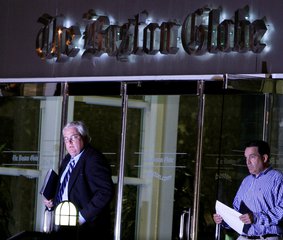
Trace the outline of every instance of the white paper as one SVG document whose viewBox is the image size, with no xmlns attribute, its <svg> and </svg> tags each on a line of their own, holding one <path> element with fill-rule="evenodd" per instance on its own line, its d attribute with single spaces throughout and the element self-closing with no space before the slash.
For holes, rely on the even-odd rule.
<svg viewBox="0 0 283 240">
<path fill-rule="evenodd" d="M 217 200 L 216 203 L 215 207 L 216 209 L 216 213 L 219 214 L 228 225 L 240 234 L 242 234 L 244 224 L 239 218 L 242 214 L 238 212 L 224 204 Z"/>
</svg>

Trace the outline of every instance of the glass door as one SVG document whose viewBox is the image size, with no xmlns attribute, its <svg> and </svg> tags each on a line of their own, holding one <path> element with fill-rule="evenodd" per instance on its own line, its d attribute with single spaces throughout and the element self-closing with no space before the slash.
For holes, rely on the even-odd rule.
<svg viewBox="0 0 283 240">
<path fill-rule="evenodd" d="M 167 90 L 160 95 L 155 94 L 157 90 L 153 88 L 147 89 L 145 86 L 144 93 L 148 91 L 153 94 L 140 94 L 145 104 L 138 119 L 128 112 L 127 123 L 125 166 L 125 178 L 130 180 L 129 184 L 125 183 L 125 189 L 123 193 L 123 206 L 121 234 L 122 238 L 133 239 L 211 239 L 215 239 L 215 225 L 212 219 L 212 215 L 215 211 L 215 201 L 219 200 L 230 206 L 236 191 L 241 181 L 247 172 L 243 158 L 243 147 L 246 142 L 253 139 L 265 139 L 270 128 L 267 124 L 266 113 L 271 110 L 266 93 L 246 88 L 247 82 L 239 83 L 241 87 L 225 88 L 223 82 L 203 82 L 203 92 L 198 91 L 201 81 L 194 81 L 195 87 L 181 88 L 177 90 L 181 94 L 176 94 L 176 88 L 168 86 Z M 236 239 L 236 233 L 222 230 L 220 239 Z M 128 126 L 138 126 L 139 130 L 137 135 L 128 130 Z M 139 139 L 138 144 L 132 145 L 134 139 Z M 131 88 L 128 95 L 131 96 Z"/>
<path fill-rule="evenodd" d="M 58 165 L 58 160 L 59 138 L 61 110 L 61 97 L 53 97 L 37 96 L 40 90 L 37 85 L 33 84 L 29 85 L 19 84 L 5 84 L 1 90 L 0 105 L 1 134 L 0 143 L 0 230 L 0 240 L 5 239 L 23 231 L 30 231 L 41 228 L 41 221 L 44 208 L 40 197 L 39 190 L 47 170 L 50 168 L 56 169 Z"/>
<path fill-rule="evenodd" d="M 126 117 L 123 107 L 124 97 L 119 95 L 98 96 L 88 95 L 79 96 L 74 92 L 79 88 L 75 87 L 70 88 L 69 106 L 68 111 L 69 120 L 83 120 L 89 126 L 93 144 L 105 153 L 111 163 L 113 179 L 116 184 L 116 191 L 117 195 L 112 207 L 113 225 L 113 234 L 116 239 L 179 239 L 179 234 L 186 235 L 185 230 L 180 233 L 180 221 L 182 214 L 192 208 L 194 200 L 194 174 L 197 139 L 199 99 L 197 91 L 198 87 L 197 81 L 192 81 L 185 83 L 165 82 L 127 83 L 126 106 Z M 181 85 L 185 88 L 188 96 L 184 98 L 174 93 L 182 90 Z M 118 207 L 121 211 L 120 226 L 117 226 Z M 126 136 L 125 149 L 120 148 L 123 144 L 121 134 Z M 88 89 L 96 89 L 96 84 L 86 84 Z M 120 156 L 123 149 L 125 151 L 123 164 Z M 159 88 L 163 88 L 164 94 L 158 96 Z M 122 191 L 118 188 L 122 177 L 123 179 Z M 126 119 L 125 130 L 122 123 L 124 116 Z M 124 175 L 119 176 L 121 167 Z M 188 222 L 186 213 L 184 224 Z M 119 237 L 115 227 L 119 227 Z M 119 199 L 121 199 L 121 206 L 119 206 Z M 188 136 L 190 141 L 186 142 Z"/>
<path fill-rule="evenodd" d="M 174 84 L 168 82 L 164 83 L 166 86 L 162 95 L 157 95 L 158 89 L 154 89 L 154 83 L 142 83 L 138 90 L 129 83 L 128 90 L 129 97 L 137 99 L 142 103 L 139 116 L 135 115 L 131 110 L 127 114 L 127 119 L 124 175 L 125 179 L 123 194 L 122 219 L 121 230 L 121 239 L 187 239 L 186 223 L 189 222 L 188 218 L 192 214 L 188 214 L 193 205 L 194 199 L 194 183 L 195 161 L 198 143 L 197 140 L 199 107 L 198 86 L 197 81 L 192 81 L 186 85 L 187 96 L 183 96 L 175 94 Z M 134 135 L 129 129 L 140 129 Z M 141 94 L 147 92 L 151 94 Z M 134 94 L 138 91 L 139 95 Z"/>
<path fill-rule="evenodd" d="M 140 127 L 139 136 L 135 136 L 140 140 L 140 144 L 134 148 L 130 144 L 132 141 L 132 133 L 127 131 L 126 166 L 125 178 L 136 179 L 135 190 L 127 191 L 125 196 L 135 196 L 135 206 L 132 210 L 135 214 L 135 230 L 132 234 L 135 239 L 165 239 L 172 235 L 173 228 L 172 221 L 175 217 L 180 218 L 181 212 L 178 216 L 174 216 L 174 195 L 176 172 L 178 172 L 185 175 L 189 170 L 190 166 L 189 162 L 190 158 L 195 153 L 181 152 L 177 152 L 177 144 L 179 109 L 180 96 L 175 95 L 155 96 L 144 96 L 145 106 L 142 110 L 140 119 L 132 118 L 129 112 L 128 117 L 127 125 L 140 123 Z M 123 221 L 122 232 L 129 230 L 127 226 L 127 221 Z M 177 161 L 177 156 L 186 161 Z M 173 230 L 178 232 L 178 228 Z"/>
</svg>

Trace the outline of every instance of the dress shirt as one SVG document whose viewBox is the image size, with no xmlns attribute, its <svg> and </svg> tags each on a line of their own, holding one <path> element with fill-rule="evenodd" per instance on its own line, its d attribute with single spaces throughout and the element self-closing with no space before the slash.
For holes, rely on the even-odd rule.
<svg viewBox="0 0 283 240">
<path fill-rule="evenodd" d="M 70 161 L 62 175 L 60 181 L 61 184 L 70 166 L 69 167 L 70 163 L 70 162 L 74 160 L 74 164 L 75 163 L 73 168 L 75 168 L 76 165 L 79 160 L 80 157 L 83 151 L 82 152 L 70 160 Z M 67 184 L 64 190 L 64 192 L 62 196 L 62 201 L 67 200 L 68 200 L 68 181 Z M 85 221 L 85 220 L 82 216 L 80 212 L 79 213 L 79 223 L 80 225 L 84 223 Z"/>
<path fill-rule="evenodd" d="M 70 162 L 74 159 L 74 163 L 75 163 L 73 168 L 75 168 L 76 165 L 82 153 L 82 152 L 76 156 L 70 160 L 70 161 L 64 171 L 62 175 L 60 181 L 60 185 L 64 179 L 65 176 L 68 171 L 70 166 Z M 68 181 L 67 183 L 62 196 L 62 201 L 68 200 Z"/>
<path fill-rule="evenodd" d="M 254 220 L 253 224 L 249 224 L 244 226 L 244 233 L 248 236 L 259 236 L 267 234 L 275 234 L 282 235 L 283 231 L 283 174 L 279 171 L 269 167 L 264 171 L 257 176 L 253 175 L 249 175 L 243 180 L 237 193 L 234 199 L 233 205 L 236 210 L 243 214 L 247 213 L 252 212 L 254 216 Z"/>
</svg>

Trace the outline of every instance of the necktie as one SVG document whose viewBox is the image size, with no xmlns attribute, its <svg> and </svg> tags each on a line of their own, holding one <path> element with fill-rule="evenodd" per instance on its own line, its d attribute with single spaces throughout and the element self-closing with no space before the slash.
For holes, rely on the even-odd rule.
<svg viewBox="0 0 283 240">
<path fill-rule="evenodd" d="M 75 165 L 75 161 L 76 160 L 72 159 L 69 164 L 68 169 L 68 171 L 67 171 L 61 184 L 59 190 L 57 197 L 57 203 L 60 203 L 62 201 L 62 197 L 66 186 L 69 180 L 70 176 L 71 173 Z"/>
</svg>

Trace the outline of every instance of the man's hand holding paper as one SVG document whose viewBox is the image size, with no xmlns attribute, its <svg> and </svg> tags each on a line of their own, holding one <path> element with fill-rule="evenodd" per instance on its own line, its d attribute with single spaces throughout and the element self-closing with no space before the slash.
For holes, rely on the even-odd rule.
<svg viewBox="0 0 283 240">
<path fill-rule="evenodd" d="M 222 219 L 232 228 L 240 234 L 242 234 L 243 230 L 244 224 L 240 219 L 240 216 L 242 216 L 242 214 L 229 207 L 217 200 L 216 203 L 215 207 L 216 209 L 216 213 L 221 216 Z M 219 220 L 220 222 L 220 217 Z"/>
</svg>

